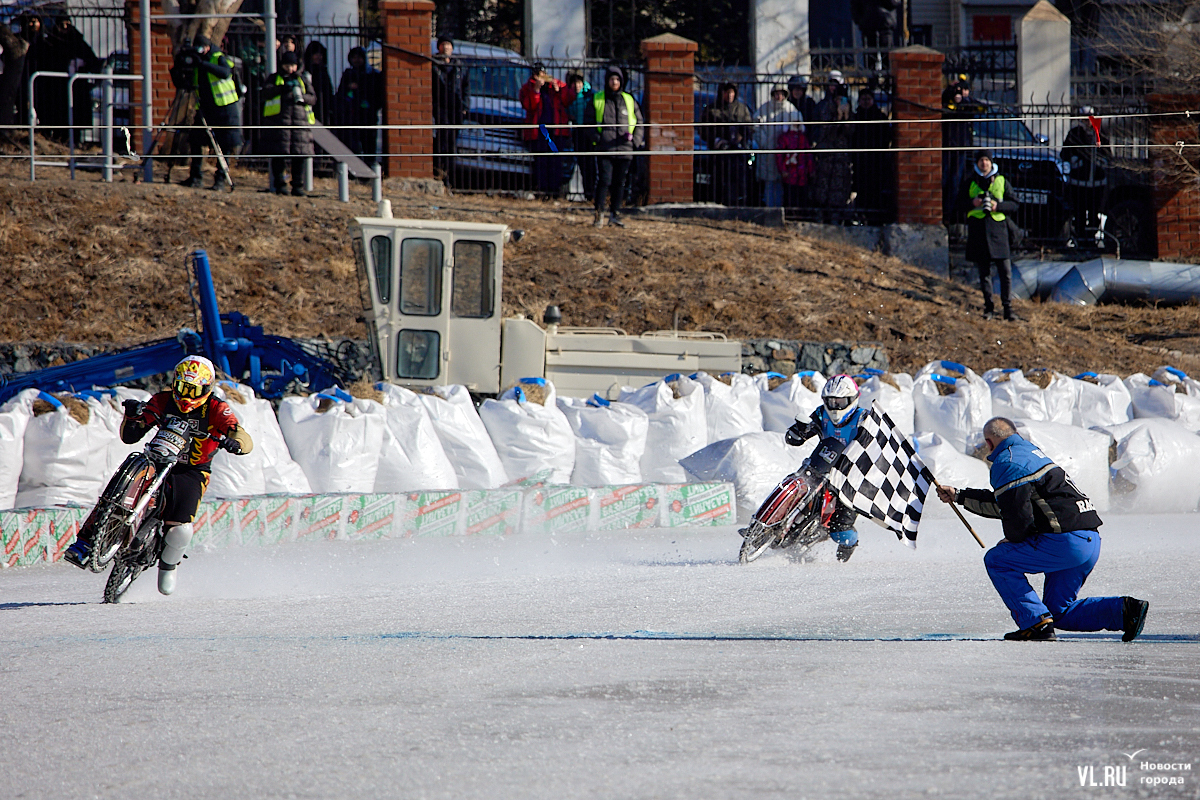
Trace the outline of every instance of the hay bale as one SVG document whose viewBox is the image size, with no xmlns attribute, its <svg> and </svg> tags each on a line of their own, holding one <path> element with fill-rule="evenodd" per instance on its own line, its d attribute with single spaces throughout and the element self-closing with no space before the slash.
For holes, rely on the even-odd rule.
<svg viewBox="0 0 1200 800">
<path fill-rule="evenodd" d="M 732 386 L 733 373 L 724 373 L 715 377 L 717 380 L 725 384 L 725 385 Z"/>
<path fill-rule="evenodd" d="M 336 405 L 336 401 L 328 397 L 321 397 L 318 402 L 316 412 L 322 414 L 326 413 Z"/>
<path fill-rule="evenodd" d="M 992 383 L 998 384 L 1008 382 L 1012 381 L 1011 380 L 1012 373 L 1002 373 L 992 379 Z"/>
<path fill-rule="evenodd" d="M 782 384 L 787 382 L 789 379 L 785 377 L 772 377 L 768 379 L 768 391 L 772 391 Z"/>
<path fill-rule="evenodd" d="M 680 381 L 677 380 L 666 383 L 672 390 L 673 395 L 673 399 L 679 399 L 684 396 L 680 389 Z"/>
<path fill-rule="evenodd" d="M 548 392 L 548 386 L 541 385 L 534 383 L 523 383 L 519 381 L 506 389 L 501 394 L 506 393 L 515 387 L 520 388 L 527 402 L 531 402 L 540 405 L 544 406 Z"/>
<path fill-rule="evenodd" d="M 58 393 L 53 395 L 66 407 L 70 416 L 82 425 L 87 425 L 90 418 L 90 411 L 86 403 L 69 393 Z M 35 417 L 54 411 L 56 407 L 51 403 L 39 398 L 32 403 L 32 411 Z"/>
<path fill-rule="evenodd" d="M 947 396 L 955 394 L 957 391 L 957 384 L 949 384 L 939 381 L 935 382 L 939 396 Z"/>
<path fill-rule="evenodd" d="M 889 385 L 898 391 L 903 391 L 901 387 L 893 374 L 889 372 L 885 372 L 879 376 L 881 382 Z"/>
<path fill-rule="evenodd" d="M 801 381 L 805 388 L 812 392 L 819 393 L 822 387 L 816 385 L 816 382 L 812 375 L 804 375 L 801 380 Z"/>
<path fill-rule="evenodd" d="M 1026 373 L 1025 377 L 1041 389 L 1045 389 L 1053 382 L 1054 375 L 1052 371 L 1044 368 L 1037 368 Z"/>
<path fill-rule="evenodd" d="M 373 400 L 382 404 L 384 399 L 383 392 L 375 387 L 374 383 L 364 378 L 350 385 L 347 390 L 351 395 L 357 399 Z"/>
<path fill-rule="evenodd" d="M 233 383 L 221 382 L 221 386 L 225 395 L 227 401 L 235 402 L 241 405 L 246 405 L 249 401 L 236 387 Z"/>
<path fill-rule="evenodd" d="M 1095 385 L 1099 385 L 1100 383 L 1098 376 L 1086 375 L 1081 376 L 1077 379 Z"/>
</svg>

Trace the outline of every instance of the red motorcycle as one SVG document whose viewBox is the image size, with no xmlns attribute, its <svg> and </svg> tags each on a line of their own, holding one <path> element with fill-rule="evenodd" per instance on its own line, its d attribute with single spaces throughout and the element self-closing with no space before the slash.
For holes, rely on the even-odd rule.
<svg viewBox="0 0 1200 800">
<path fill-rule="evenodd" d="M 827 538 L 829 534 L 828 526 L 837 506 L 836 495 L 828 484 L 827 473 L 844 447 L 837 439 L 828 438 L 821 441 L 814 452 L 797 471 L 784 478 L 767 497 L 753 516 L 749 526 L 739 531 L 743 538 L 739 556 L 740 563 L 749 563 L 757 559 L 769 548 L 782 549 L 799 546 L 806 550 Z"/>
</svg>

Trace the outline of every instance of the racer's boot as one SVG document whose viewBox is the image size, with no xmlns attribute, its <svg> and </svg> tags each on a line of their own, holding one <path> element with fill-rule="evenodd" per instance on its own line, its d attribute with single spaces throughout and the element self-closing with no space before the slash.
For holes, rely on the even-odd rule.
<svg viewBox="0 0 1200 800">
<path fill-rule="evenodd" d="M 1123 599 L 1123 632 L 1122 641 L 1129 642 L 1136 638 L 1142 631 L 1148 611 L 1149 605 L 1148 601 L 1137 599 L 1126 595 Z"/>
<path fill-rule="evenodd" d="M 857 541 L 855 544 L 849 545 L 839 543 L 837 548 L 836 557 L 839 562 L 848 562 L 857 548 Z"/>
<path fill-rule="evenodd" d="M 183 556 L 184 550 L 190 542 L 193 534 L 193 527 L 191 523 L 187 523 L 167 528 L 164 537 L 164 546 L 159 560 L 158 589 L 161 594 L 166 595 L 172 594 L 176 585 L 176 569 Z"/>
<path fill-rule="evenodd" d="M 67 549 L 64 554 L 64 560 L 82 569 L 89 569 L 88 564 L 92 551 L 91 543 L 77 538 Z"/>
</svg>

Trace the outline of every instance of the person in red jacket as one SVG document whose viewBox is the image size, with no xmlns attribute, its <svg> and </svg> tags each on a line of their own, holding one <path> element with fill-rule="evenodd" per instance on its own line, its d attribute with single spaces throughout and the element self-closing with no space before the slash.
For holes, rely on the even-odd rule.
<svg viewBox="0 0 1200 800">
<path fill-rule="evenodd" d="M 522 131 L 525 144 L 533 153 L 556 153 L 571 150 L 570 114 L 567 109 L 575 99 L 576 90 L 548 74 L 541 62 L 532 65 L 530 78 L 522 87 L 519 94 L 520 101 L 526 113 L 525 124 L 540 126 L 536 128 L 527 128 Z M 563 189 L 565 159 L 551 155 L 535 157 L 534 164 L 535 183 L 539 191 L 558 194 Z"/>
<path fill-rule="evenodd" d="M 211 462 L 218 446 L 237 456 L 249 453 L 253 447 L 252 439 L 239 425 L 232 409 L 226 402 L 212 395 L 216 380 L 216 371 L 211 361 L 201 356 L 188 356 L 176 366 L 171 389 L 158 392 L 145 404 L 127 399 L 120 434 L 125 444 L 135 444 L 167 416 L 184 418 L 194 433 L 189 451 L 167 477 L 166 502 L 160 514 L 164 528 L 164 546 L 159 563 L 158 589 L 164 596 L 173 593 L 176 582 L 175 571 L 193 534 L 192 522 L 211 476 Z M 81 533 L 64 556 L 70 563 L 84 567 L 91 552 L 92 542 Z"/>
</svg>

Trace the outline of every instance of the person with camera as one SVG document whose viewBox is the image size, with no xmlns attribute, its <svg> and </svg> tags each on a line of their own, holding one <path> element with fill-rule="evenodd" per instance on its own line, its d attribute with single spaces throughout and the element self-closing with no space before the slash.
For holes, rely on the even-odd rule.
<svg viewBox="0 0 1200 800">
<path fill-rule="evenodd" d="M 284 173 L 286 165 L 284 156 L 290 156 L 292 196 L 306 197 L 304 186 L 304 159 L 314 155 L 311 127 L 315 121 L 313 107 L 316 97 L 310 77 L 299 69 L 299 59 L 294 52 L 285 52 L 280 58 L 279 71 L 268 78 L 262 92 L 264 100 L 263 123 L 274 127 L 264 136 L 267 152 L 277 156 L 271 159 L 272 191 L 282 195 L 285 191 Z"/>
<path fill-rule="evenodd" d="M 958 209 L 967 209 L 967 235 L 966 258 L 977 265 L 984 302 L 984 317 L 989 320 L 994 318 L 995 310 L 992 296 L 991 267 L 995 265 L 999 277 L 1003 318 L 1008 321 L 1020 321 L 1011 306 L 1011 256 L 1007 215 L 1015 213 L 1019 205 L 1011 198 L 1012 188 L 993 160 L 992 153 L 987 150 L 977 150 L 974 155 L 975 166 L 961 185 L 957 202 Z"/>
<path fill-rule="evenodd" d="M 210 145 L 209 132 L 224 156 L 230 156 L 242 143 L 238 84 L 234 72 L 234 61 L 212 45 L 211 41 L 203 36 L 197 36 L 191 42 L 185 41 L 176 54 L 171 76 L 178 90 L 195 92 L 197 99 L 197 108 L 189 138 L 192 154 L 189 177 L 180 184 L 189 187 L 202 186 L 203 156 L 204 148 Z M 220 191 L 233 184 L 223 165 L 219 164 L 211 189 Z"/>
</svg>

